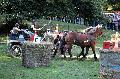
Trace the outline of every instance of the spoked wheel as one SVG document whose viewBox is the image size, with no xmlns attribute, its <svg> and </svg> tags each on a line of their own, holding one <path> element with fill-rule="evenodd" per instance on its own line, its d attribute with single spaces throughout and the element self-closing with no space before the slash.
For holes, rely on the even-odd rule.
<svg viewBox="0 0 120 79">
<path fill-rule="evenodd" d="M 10 54 L 17 57 L 21 57 L 22 55 L 22 49 L 20 45 L 12 45 L 10 49 Z"/>
</svg>

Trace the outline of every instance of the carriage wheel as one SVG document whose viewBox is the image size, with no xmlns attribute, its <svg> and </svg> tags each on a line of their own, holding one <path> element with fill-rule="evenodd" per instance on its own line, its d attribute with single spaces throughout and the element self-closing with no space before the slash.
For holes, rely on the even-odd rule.
<svg viewBox="0 0 120 79">
<path fill-rule="evenodd" d="M 21 49 L 20 45 L 13 45 L 12 47 L 11 45 L 10 51 L 11 55 L 18 57 L 21 57 L 22 55 L 22 47 Z"/>
</svg>

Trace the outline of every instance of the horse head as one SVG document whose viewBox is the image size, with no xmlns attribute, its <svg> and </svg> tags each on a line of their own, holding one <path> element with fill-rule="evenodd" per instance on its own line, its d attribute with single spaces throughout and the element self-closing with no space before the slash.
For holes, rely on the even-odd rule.
<svg viewBox="0 0 120 79">
<path fill-rule="evenodd" d="M 94 28 L 91 26 L 87 28 L 86 27 L 85 32 L 88 33 L 90 31 L 92 31 L 90 30 Z"/>
<path fill-rule="evenodd" d="M 96 33 L 97 37 L 102 36 L 102 32 L 103 34 L 102 29 L 102 24 L 98 24 L 96 27 Z"/>
<path fill-rule="evenodd" d="M 95 37 L 101 36 L 102 34 L 102 23 L 101 25 L 99 24 L 95 27 L 90 27 L 86 29 L 86 33 L 94 36 Z"/>
</svg>

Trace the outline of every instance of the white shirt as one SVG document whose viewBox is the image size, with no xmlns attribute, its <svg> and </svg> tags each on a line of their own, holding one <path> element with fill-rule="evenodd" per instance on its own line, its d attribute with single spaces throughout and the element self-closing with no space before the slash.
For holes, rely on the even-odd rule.
<svg viewBox="0 0 120 79">
<path fill-rule="evenodd" d="M 34 31 L 41 30 L 41 28 L 37 29 L 36 27 L 35 29 L 35 25 L 31 25 L 31 29 L 32 27 Z"/>
<path fill-rule="evenodd" d="M 13 27 L 13 30 L 12 28 L 11 33 L 15 34 L 19 33 L 17 32 L 21 30 L 17 27 Z"/>
</svg>

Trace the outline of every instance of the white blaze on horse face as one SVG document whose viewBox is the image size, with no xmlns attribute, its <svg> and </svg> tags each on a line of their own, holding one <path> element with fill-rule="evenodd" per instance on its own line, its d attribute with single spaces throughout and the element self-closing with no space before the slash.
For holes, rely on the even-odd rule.
<svg viewBox="0 0 120 79">
<path fill-rule="evenodd" d="M 90 32 L 88 30 L 93 28 L 91 25 L 90 27 L 85 29 L 84 31 L 83 29 L 84 33 L 86 32 Z"/>
<path fill-rule="evenodd" d="M 103 24 L 99 24 L 95 27 L 99 28 L 103 28 L 102 27 Z"/>
<path fill-rule="evenodd" d="M 91 30 L 87 33 L 95 33 L 97 28 L 98 27 L 92 27 L 92 29 L 89 29 Z"/>
</svg>

